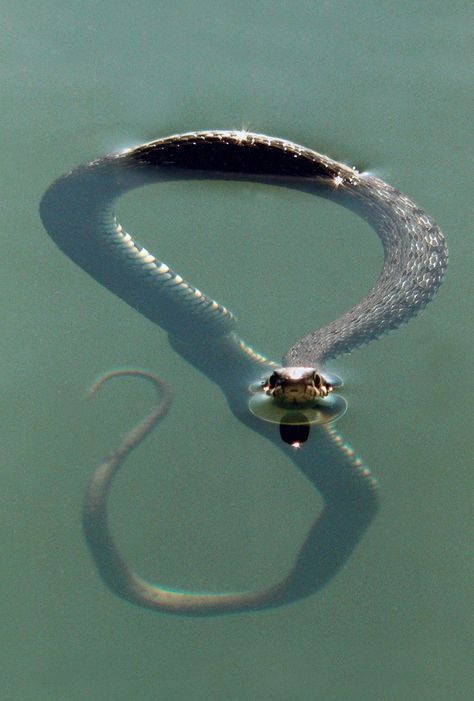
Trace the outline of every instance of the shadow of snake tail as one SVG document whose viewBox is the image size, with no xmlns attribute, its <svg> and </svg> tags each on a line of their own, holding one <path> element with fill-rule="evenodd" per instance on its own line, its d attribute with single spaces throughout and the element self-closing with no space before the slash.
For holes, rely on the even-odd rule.
<svg viewBox="0 0 474 701">
<path fill-rule="evenodd" d="M 130 431 L 117 449 L 101 463 L 90 479 L 85 497 L 83 511 L 83 530 L 92 555 L 103 581 L 115 594 L 131 603 L 164 612 L 194 616 L 239 612 L 277 606 L 290 602 L 286 588 L 288 578 L 274 586 L 260 590 L 241 593 L 203 594 L 169 589 L 150 584 L 142 579 L 131 570 L 120 553 L 111 535 L 108 523 L 107 504 L 113 480 L 131 451 L 136 448 L 164 417 L 171 406 L 173 395 L 168 386 L 153 374 L 138 370 L 111 371 L 100 378 L 90 390 L 90 396 L 94 395 L 106 381 L 119 376 L 137 376 L 149 381 L 155 386 L 158 396 L 158 402 L 149 415 Z"/>
</svg>

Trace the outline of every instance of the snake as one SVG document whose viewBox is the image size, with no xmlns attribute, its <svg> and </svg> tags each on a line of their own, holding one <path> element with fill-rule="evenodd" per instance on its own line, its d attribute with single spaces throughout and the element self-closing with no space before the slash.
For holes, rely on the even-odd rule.
<svg viewBox="0 0 474 701">
<path fill-rule="evenodd" d="M 95 471 L 86 490 L 83 513 L 83 531 L 97 568 L 105 584 L 120 597 L 139 606 L 176 615 L 205 616 L 257 611 L 273 608 L 304 599 L 325 586 L 345 563 L 378 510 L 378 489 L 368 467 L 335 429 L 335 420 L 343 412 L 334 392 L 340 383 L 326 368 L 327 362 L 376 339 L 411 319 L 434 297 L 444 278 L 449 255 L 443 234 L 433 218 L 394 187 L 380 179 L 288 140 L 251 132 L 216 130 L 172 135 L 101 157 L 74 169 L 55 180 L 42 197 L 39 213 L 46 231 L 57 246 L 88 275 L 168 333 L 170 344 L 180 355 L 222 389 L 232 412 L 239 420 L 283 451 L 324 498 L 325 507 L 311 528 L 289 572 L 274 585 L 255 590 L 231 592 L 194 592 L 151 584 L 132 571 L 120 553 L 108 526 L 107 507 L 111 483 L 128 455 L 165 416 L 171 404 L 171 389 L 152 373 L 136 369 L 107 373 L 93 388 L 93 393 L 112 376 L 137 375 L 153 385 L 158 395 L 154 409 Z M 235 314 L 189 282 L 134 239 L 117 220 L 113 207 L 117 199 L 131 190 L 152 184 L 195 179 L 258 182 L 314 194 L 344 207 L 368 222 L 383 245 L 384 259 L 378 278 L 363 299 L 335 320 L 294 342 L 279 364 L 256 351 L 237 334 Z M 256 396 L 260 402 L 252 411 L 251 400 Z"/>
</svg>

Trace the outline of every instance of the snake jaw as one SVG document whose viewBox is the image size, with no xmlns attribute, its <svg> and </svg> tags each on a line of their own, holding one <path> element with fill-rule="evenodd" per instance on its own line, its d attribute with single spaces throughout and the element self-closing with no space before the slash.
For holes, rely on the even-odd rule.
<svg viewBox="0 0 474 701">
<path fill-rule="evenodd" d="M 286 367 L 275 370 L 263 384 L 262 389 L 269 396 L 273 397 L 279 404 L 286 405 L 305 405 L 313 403 L 319 399 L 327 397 L 334 389 L 333 385 L 326 380 L 322 374 L 313 368 L 296 366 L 294 367 Z"/>
</svg>

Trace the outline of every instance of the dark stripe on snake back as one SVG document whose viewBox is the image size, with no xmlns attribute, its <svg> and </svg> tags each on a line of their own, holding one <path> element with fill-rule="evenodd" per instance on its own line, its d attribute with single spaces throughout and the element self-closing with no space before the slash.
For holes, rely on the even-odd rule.
<svg viewBox="0 0 474 701">
<path fill-rule="evenodd" d="M 348 352 L 409 320 L 433 297 L 442 281 L 447 263 L 447 250 L 442 233 L 432 218 L 397 190 L 379 179 L 359 172 L 318 153 L 288 141 L 246 132 L 209 131 L 174 136 L 157 140 L 119 154 L 104 157 L 72 171 L 53 183 L 42 199 L 40 213 L 47 231 L 61 249 L 92 276 L 144 315 L 178 337 L 219 337 L 232 331 L 235 321 L 233 314 L 189 283 L 133 240 L 116 221 L 112 209 L 115 199 L 131 189 L 153 182 L 196 177 L 273 181 L 291 188 L 303 189 L 336 202 L 354 211 L 368 221 L 379 236 L 384 248 L 384 264 L 376 283 L 361 301 L 336 320 L 304 337 L 289 349 L 283 359 L 285 365 L 322 366 L 326 360 Z"/>
</svg>

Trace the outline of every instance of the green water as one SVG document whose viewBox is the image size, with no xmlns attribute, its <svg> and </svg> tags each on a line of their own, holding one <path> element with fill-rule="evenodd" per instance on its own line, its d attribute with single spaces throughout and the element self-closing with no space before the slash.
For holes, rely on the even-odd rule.
<svg viewBox="0 0 474 701">
<path fill-rule="evenodd" d="M 2 700 L 143 701 L 459 701 L 471 698 L 472 611 L 469 495 L 473 484 L 468 460 L 472 427 L 468 324 L 470 205 L 468 182 L 471 115 L 469 33 L 473 5 L 466 2 L 200 2 L 5 1 L 2 12 L 2 264 L 2 485 Z M 145 366 L 167 379 L 177 392 L 171 415 L 131 461 L 113 493 L 113 530 L 138 572 L 153 580 L 192 588 L 235 589 L 271 582 L 285 571 L 321 504 L 294 467 L 231 416 L 219 391 L 171 351 L 165 334 L 91 280 L 54 247 L 38 220 L 38 199 L 60 173 L 106 152 L 184 130 L 244 128 L 292 139 L 375 173 L 394 184 L 433 215 L 447 235 L 451 256 L 447 279 L 433 303 L 408 326 L 332 365 L 345 379 L 349 410 L 339 426 L 380 480 L 383 508 L 346 567 L 321 593 L 293 606 L 264 614 L 197 620 L 166 617 L 133 607 L 113 597 L 98 580 L 79 530 L 81 501 L 88 474 L 130 424 L 146 412 L 153 396 L 136 380 L 111 385 L 92 403 L 86 403 L 85 389 L 105 368 Z M 378 240 L 361 220 L 316 198 L 257 185 L 229 183 L 177 183 L 133 193 L 119 203 L 120 218 L 144 243 L 191 281 L 237 312 L 241 335 L 277 360 L 294 340 L 342 312 L 366 293 L 383 259 Z"/>
</svg>

